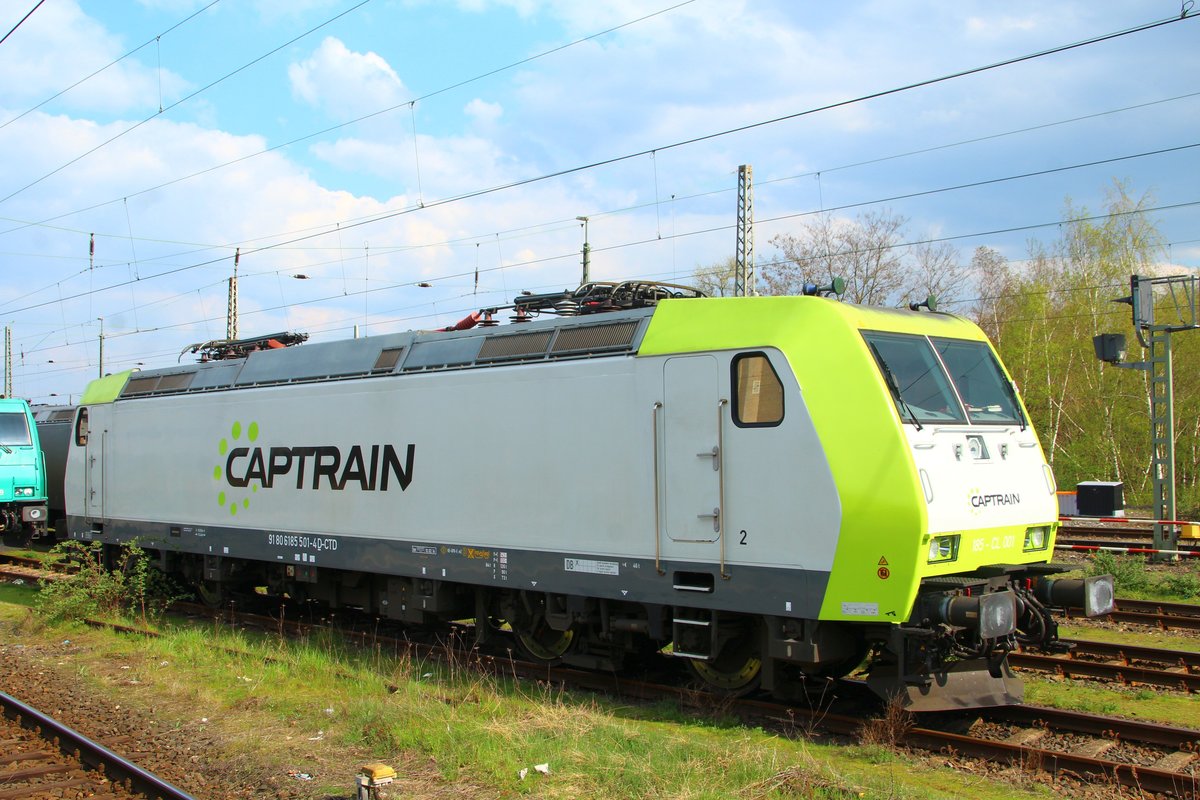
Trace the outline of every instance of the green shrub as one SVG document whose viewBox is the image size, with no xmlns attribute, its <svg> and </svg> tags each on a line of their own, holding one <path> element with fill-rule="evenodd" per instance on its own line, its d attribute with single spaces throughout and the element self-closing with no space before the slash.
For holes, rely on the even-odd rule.
<svg viewBox="0 0 1200 800">
<path fill-rule="evenodd" d="M 1127 592 L 1137 592 L 1144 591 L 1151 587 L 1151 581 L 1146 569 L 1146 559 L 1139 556 L 1117 556 L 1107 551 L 1097 551 L 1086 571 L 1087 575 L 1113 574 L 1116 590 Z"/>
<path fill-rule="evenodd" d="M 135 542 L 122 545 L 115 561 L 121 568 L 109 570 L 105 564 L 103 544 L 68 541 L 59 544 L 50 553 L 49 563 L 67 566 L 75 570 L 53 581 L 44 581 L 35 602 L 36 612 L 50 622 L 78 620 L 96 616 L 119 617 L 137 617 L 144 621 L 157 616 L 180 594 L 164 575 L 151 567 L 144 551 Z"/>
<path fill-rule="evenodd" d="M 1200 576 L 1192 571 L 1173 573 L 1166 576 L 1160 584 L 1162 590 L 1183 599 L 1194 599 L 1200 597 Z"/>
</svg>

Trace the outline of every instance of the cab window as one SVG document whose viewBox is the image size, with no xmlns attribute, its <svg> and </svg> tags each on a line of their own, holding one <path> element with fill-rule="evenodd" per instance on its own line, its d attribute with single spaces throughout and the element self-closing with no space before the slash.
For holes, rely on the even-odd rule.
<svg viewBox="0 0 1200 800">
<path fill-rule="evenodd" d="M 784 408 L 782 384 L 765 354 L 759 353 L 737 355 L 732 362 L 733 382 L 736 400 L 733 411 L 734 421 L 740 427 L 769 426 L 777 425 L 783 420 Z"/>
<path fill-rule="evenodd" d="M 902 420 L 918 423 L 933 422 L 947 422 L 964 423 L 966 419 L 949 380 L 928 340 L 923 336 L 864 331 L 863 336 L 876 361 Z"/>
<path fill-rule="evenodd" d="M 31 444 L 29 425 L 25 413 L 19 412 L 6 412 L 0 413 L 0 445 L 27 446 Z"/>
<path fill-rule="evenodd" d="M 76 423 L 75 434 L 75 441 L 77 446 L 86 446 L 88 439 L 88 408 L 84 407 L 79 410 L 79 412 Z"/>
<path fill-rule="evenodd" d="M 985 343 L 976 341 L 934 338 L 932 342 L 948 371 L 964 403 L 971 422 L 981 424 L 1012 424 L 1021 422 L 1022 416 L 1011 384 L 1005 376 L 991 350 Z"/>
</svg>

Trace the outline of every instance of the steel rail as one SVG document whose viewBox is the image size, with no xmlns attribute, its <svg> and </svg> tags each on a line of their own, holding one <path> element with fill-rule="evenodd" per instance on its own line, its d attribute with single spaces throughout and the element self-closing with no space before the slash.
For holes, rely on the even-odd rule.
<svg viewBox="0 0 1200 800">
<path fill-rule="evenodd" d="M 1178 617 L 1190 617 L 1200 619 L 1200 604 L 1180 603 L 1152 600 L 1120 599 L 1116 601 L 1117 610 L 1125 612 L 1134 612 L 1155 613 Z"/>
<path fill-rule="evenodd" d="M 1101 641 L 1073 639 L 1059 639 L 1064 643 L 1072 646 L 1074 656 L 1084 655 L 1095 656 L 1111 659 L 1119 659 L 1127 663 L 1135 661 L 1146 661 L 1193 670 L 1200 669 L 1200 652 L 1168 649 Z"/>
<path fill-rule="evenodd" d="M 1054 546 L 1056 550 L 1088 552 L 1104 551 L 1130 555 L 1156 555 L 1180 557 L 1200 557 L 1200 549 L 1187 549 L 1167 550 L 1141 546 L 1143 543 L 1104 543 L 1093 540 L 1064 542 L 1059 539 Z"/>
<path fill-rule="evenodd" d="M 1145 625 L 1165 631 L 1173 629 L 1184 630 L 1200 631 L 1200 618 L 1179 616 L 1166 614 L 1116 610 L 1106 617 L 1110 620 L 1117 622 L 1124 622 Z"/>
<path fill-rule="evenodd" d="M 1189 692 L 1200 692 L 1200 674 L 1185 672 L 1177 672 L 1129 665 L 1079 659 L 1064 655 L 1050 655 L 1014 652 L 1009 654 L 1008 663 L 1013 667 L 1057 674 L 1067 678 L 1086 677 L 1120 681 L 1126 684 L 1144 684 L 1176 689 Z"/>
<path fill-rule="evenodd" d="M 1120 784 L 1147 792 L 1168 794 L 1183 798 L 1196 798 L 1200 792 L 1200 777 L 1159 768 L 1142 766 L 1072 753 L 1055 751 L 1006 742 L 980 739 L 964 735 L 913 727 L 903 738 L 905 744 L 941 752 L 949 751 L 989 760 L 1023 765 L 1056 775 L 1064 772 L 1109 778 Z"/>
<path fill-rule="evenodd" d="M 54 744 L 65 754 L 108 776 L 114 783 L 123 784 L 131 791 L 136 792 L 152 800 L 195 800 L 192 796 L 118 755 L 112 751 L 6 693 L 0 692 L 0 705 L 5 716 L 19 721 L 24 728 L 37 731 L 41 737 Z"/>
<path fill-rule="evenodd" d="M 1165 613 L 1161 613 L 1134 611 L 1126 611 L 1119 609 L 1110 613 L 1106 618 L 1112 621 L 1134 623 L 1153 627 L 1164 631 L 1172 629 L 1183 630 L 1200 630 L 1200 617 L 1181 616 Z"/>
<path fill-rule="evenodd" d="M 1072 540 L 1087 537 L 1092 537 L 1100 539 L 1118 539 L 1123 538 L 1141 541 L 1149 541 L 1152 537 L 1152 531 L 1132 528 L 1071 526 L 1073 527 L 1059 527 L 1057 534 L 1059 539 L 1067 538 Z"/>
<path fill-rule="evenodd" d="M 1115 610 L 1106 615 L 1095 618 L 1118 622 L 1126 622 L 1150 626 L 1163 630 L 1200 630 L 1200 605 L 1139 600 L 1119 599 L 1115 603 Z M 1069 608 L 1062 611 L 1065 618 L 1070 619 L 1083 616 L 1083 610 L 1078 608 Z"/>
<path fill-rule="evenodd" d="M 1034 705 L 1015 705 L 980 709 L 980 717 L 990 721 L 1005 721 L 1027 726 L 1045 727 L 1053 730 L 1073 732 L 1104 738 L 1140 743 L 1189 752 L 1197 752 L 1200 748 L 1200 731 L 1135 720 Z"/>
</svg>

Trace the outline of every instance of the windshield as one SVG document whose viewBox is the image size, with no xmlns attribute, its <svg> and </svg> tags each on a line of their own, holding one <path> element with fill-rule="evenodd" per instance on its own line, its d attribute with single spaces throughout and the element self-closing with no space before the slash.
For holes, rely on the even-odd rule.
<svg viewBox="0 0 1200 800">
<path fill-rule="evenodd" d="M 1023 424 L 1014 391 L 989 347 L 984 342 L 954 339 L 928 338 L 923 336 L 872 332 L 863 332 L 864 337 L 874 355 L 903 420 L 919 424 L 926 422 L 950 422 L 984 424 Z"/>
<path fill-rule="evenodd" d="M 950 374 L 972 422 L 1010 424 L 1019 423 L 1021 419 L 1019 408 L 1011 384 L 1005 377 L 990 348 L 984 343 L 964 340 L 932 339 L 933 344 Z"/>
<path fill-rule="evenodd" d="M 903 419 L 918 422 L 965 422 L 963 411 L 937 358 L 925 337 L 908 335 L 877 333 L 863 333 L 864 337 L 873 352 Z"/>
<path fill-rule="evenodd" d="M 31 444 L 30 433 L 25 413 L 0 412 L 0 445 L 27 446 Z"/>
</svg>

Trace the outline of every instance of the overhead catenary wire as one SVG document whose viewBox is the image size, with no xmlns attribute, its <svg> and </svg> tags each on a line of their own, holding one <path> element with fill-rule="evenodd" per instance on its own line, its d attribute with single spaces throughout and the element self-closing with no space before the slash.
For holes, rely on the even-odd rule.
<svg viewBox="0 0 1200 800">
<path fill-rule="evenodd" d="M 170 33 L 203 13 L 221 1 L 212 0 L 210 2 L 149 40 L 122 55 L 105 65 L 83 77 L 37 104 L 0 124 L 1 129 L 37 110 L 68 92 L 100 74 L 143 49 L 153 42 L 159 41 L 161 37 Z"/>
<path fill-rule="evenodd" d="M 0 204 L 4 203 L 121 138 L 136 130 L 161 115 L 183 104 L 271 56 L 365 5 L 372 0 L 362 0 L 354 5 L 246 63 L 234 70 L 207 84 L 134 124 L 22 187 L 1 198 Z"/>
<path fill-rule="evenodd" d="M 1190 145 L 1189 144 L 1189 146 L 1190 146 Z"/>
<path fill-rule="evenodd" d="M 532 62 L 577 45 L 593 40 L 691 4 L 697 0 L 684 0 L 672 5 L 605 29 L 554 47 L 429 92 L 401 103 L 354 118 L 223 163 L 218 164 L 126 195 L 133 197 L 159 190 L 290 146 L 406 107 L 413 108 L 415 104 L 422 101 Z M 34 223 L 27 223 L 5 231 L 0 231 L 0 236 L 30 225 L 41 225 L 118 202 L 121 198 L 114 198 L 109 200 L 53 216 Z M 416 146 L 415 115 L 413 121 L 414 149 Z"/>
<path fill-rule="evenodd" d="M 7 40 L 11 34 L 17 30 L 46 0 L 38 0 L 35 6 L 20 19 L 0 40 L 0 44 Z"/>
<path fill-rule="evenodd" d="M 1062 220 L 1030 226 L 1022 226 L 1016 229 L 1005 229 L 998 231 L 979 232 L 935 239 L 928 239 L 921 242 L 904 242 L 896 244 L 895 247 L 906 248 L 915 244 L 986 235 L 1002 232 L 1010 232 L 1014 230 L 1026 230 L 1036 227 L 1056 226 L 1087 220 L 1095 221 L 1119 215 L 1098 215 L 1092 217 L 1069 220 Z M 523 262 L 519 262 L 502 266 L 525 266 L 530 264 L 574 257 L 575 253 L 571 252 L 555 256 Z M 605 250 L 613 250 L 650 243 L 655 240 L 649 239 L 637 242 L 628 242 L 603 248 Z M 730 226 L 719 227 L 687 232 L 679 236 L 691 236 L 729 228 Z M 1170 207 L 1159 207 L 1157 208 L 1147 208 L 1123 213 L 1127 214 L 1140 213 L 1148 213 L 1158 210 L 1164 210 Z M 379 291 L 405 285 L 400 283 L 369 290 L 369 285 L 364 286 L 364 290 Z M 457 276 L 452 275 L 433 278 L 437 280 L 450 280 Z M 781 263 L 777 262 L 762 262 L 761 266 L 767 267 Z M 316 302 L 326 301 L 333 298 L 319 298 Z"/>
<path fill-rule="evenodd" d="M 884 249 L 904 249 L 918 245 L 1016 232 L 1073 224 L 1096 222 L 1175 208 L 1200 206 L 1200 199 L 1187 203 L 1085 216 L 1009 228 L 898 242 Z M 479 273 L 500 272 L 502 279 L 506 268 L 522 267 L 557 260 L 571 259 L 579 255 L 575 250 L 542 258 L 505 264 L 502 257 L 498 266 L 479 269 Z M 110 339 L 144 333 L 152 333 L 214 321 L 211 319 L 187 321 L 141 330 L 110 333 Z M 344 295 L 330 295 L 277 306 L 261 308 L 252 313 L 262 313 L 281 310 L 286 307 L 310 305 L 332 301 Z M 364 286 L 364 290 L 351 292 L 350 296 L 365 294 L 392 290 L 406 286 L 418 286 L 418 280 L 399 282 L 390 282 L 375 288 Z M 658 237 L 597 248 L 605 252 L 635 246 L 649 245 L 660 241 Z M 439 277 L 434 280 L 448 281 L 472 276 L 472 272 L 464 271 Z M 679 236 L 689 236 L 733 229 L 732 225 L 698 231 L 686 232 Z M 757 263 L 760 268 L 776 266 L 786 263 L 794 263 L 789 259 L 777 259 Z M 997 299 L 993 297 L 982 297 L 954 301 L 958 304 Z M 400 320 L 405 321 L 438 316 L 435 312 Z M 443 311 L 447 313 L 461 313 L 475 309 L 461 308 Z M 28 352 L 53 350 L 61 345 L 39 348 Z M 348 323 L 357 315 L 351 315 L 337 321 Z M 1080 290 L 1095 290 L 1114 287 L 1084 287 Z M 838 254 L 851 255 L 865 251 L 843 251 Z M 459 297 L 474 296 L 474 292 L 460 294 Z M 644 277 L 660 277 L 652 274 Z M 662 276 L 670 274 L 665 271 Z"/>
<path fill-rule="evenodd" d="M 1183 151 L 1200 147 L 1200 142 L 1149 151 L 1018 174 L 884 197 L 816 210 L 810 210 L 757 219 L 759 225 L 823 213 L 829 213 L 952 191 L 956 191 L 1058 173 L 1065 171 L 1110 164 L 1132 159 Z M 219 263 L 229 256 L 222 256 L 148 275 L 140 280 L 160 278 Z M 247 254 L 263 252 L 330 233 L 340 234 L 343 229 L 339 223 L 333 230 L 299 237 L 280 243 L 247 249 Z M 129 282 L 118 282 L 105 286 L 67 296 L 68 300 L 126 286 Z M 733 224 L 671 234 L 671 236 L 688 236 L 733 229 Z M 7 310 L 13 314 L 36 309 L 55 301 L 45 301 Z M 1023 225 L 1002 232 L 1010 232 L 1029 229 Z M 592 252 L 605 251 L 609 247 L 592 248 Z M 950 239 L 938 238 L 927 242 L 946 241 Z M 973 238 L 975 234 L 966 234 L 959 238 Z M 655 237 L 659 240 L 663 239 L 661 232 Z M 923 241 L 909 244 L 927 243 Z M 1031 227 L 1044 227 L 1040 224 Z"/>
<path fill-rule="evenodd" d="M 755 185 L 762 186 L 814 177 L 819 181 L 822 173 L 840 171 L 954 148 L 1122 113 L 1200 96 L 1200 91 L 1177 95 L 1073 117 L 925 147 L 795 174 L 757 179 Z M 0 232 L 3 235 L 31 227 L 44 227 L 68 233 L 83 233 L 83 230 L 49 225 L 50 222 L 100 207 L 117 201 L 113 200 L 82 209 L 63 213 L 39 222 L 22 221 L 0 216 L 0 220 L 17 223 L 17 226 Z M 217 244 L 193 242 L 142 236 L 139 241 L 193 246 L 192 253 L 199 249 L 217 249 L 249 244 L 255 240 L 242 240 L 236 243 Z M 726 187 L 683 195 L 671 195 L 672 203 L 735 192 L 736 188 Z M 410 249 L 447 245 L 491 236 L 492 232 L 418 245 L 404 246 Z M 651 207 L 658 201 L 631 205 L 606 211 L 590 211 L 591 216 L 618 213 Z M 549 223 L 540 223 L 499 232 L 508 233 L 530 230 Z M 154 258 L 159 259 L 178 257 L 180 252 Z M 134 192 L 132 197 L 162 186 Z M 64 258 L 60 256 L 39 254 L 42 258 Z M 274 235 L 287 235 L 304 231 L 295 230 Z M 272 238 L 273 234 L 258 238 Z M 240 159 L 224 166 L 244 160 Z M 334 224 L 340 229 L 340 222 Z"/>
</svg>

